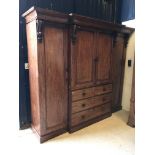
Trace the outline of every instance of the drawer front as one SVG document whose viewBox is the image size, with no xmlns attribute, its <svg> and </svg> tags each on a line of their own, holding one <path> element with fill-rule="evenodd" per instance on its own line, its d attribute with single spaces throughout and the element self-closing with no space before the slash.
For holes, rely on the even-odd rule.
<svg viewBox="0 0 155 155">
<path fill-rule="evenodd" d="M 78 100 L 87 98 L 92 97 L 97 95 L 101 95 L 103 94 L 112 92 L 112 84 L 108 84 L 108 85 L 97 86 L 97 87 L 88 88 L 80 90 L 72 91 L 72 101 L 76 101 Z"/>
<path fill-rule="evenodd" d="M 99 95 L 112 92 L 112 84 L 107 84 L 109 85 L 105 85 L 99 86 L 94 88 L 94 95 Z"/>
<path fill-rule="evenodd" d="M 72 91 L 72 101 L 74 101 L 86 98 L 94 96 L 93 95 L 93 88 L 89 88 L 80 90 L 74 91 Z"/>
<path fill-rule="evenodd" d="M 111 112 L 111 103 L 108 103 L 94 108 L 88 109 L 88 110 L 73 114 L 72 113 L 72 118 L 71 125 L 74 126 L 78 125 L 79 124 L 94 118 L 105 114 L 109 112 Z"/>
<path fill-rule="evenodd" d="M 112 94 L 104 94 L 104 95 L 93 97 L 91 98 L 78 101 L 72 103 L 72 113 L 74 113 L 82 111 L 96 106 L 101 105 L 108 102 L 112 102 L 111 101 Z"/>
</svg>

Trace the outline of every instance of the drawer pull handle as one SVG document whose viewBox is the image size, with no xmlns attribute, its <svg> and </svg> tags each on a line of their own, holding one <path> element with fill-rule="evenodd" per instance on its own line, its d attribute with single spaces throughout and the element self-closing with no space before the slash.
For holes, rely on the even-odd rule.
<svg viewBox="0 0 155 155">
<path fill-rule="evenodd" d="M 81 94 L 84 96 L 87 94 L 84 92 Z"/>
<path fill-rule="evenodd" d="M 82 103 L 82 107 L 85 107 L 87 105 L 83 104 Z"/>
<path fill-rule="evenodd" d="M 104 105 L 101 109 L 101 111 L 104 111 L 105 109 Z"/>
<path fill-rule="evenodd" d="M 82 114 L 81 119 L 85 119 L 85 115 L 83 115 Z"/>
<path fill-rule="evenodd" d="M 102 101 L 106 101 L 106 98 L 103 98 Z"/>
<path fill-rule="evenodd" d="M 106 88 L 103 88 L 103 91 L 106 91 Z"/>
</svg>

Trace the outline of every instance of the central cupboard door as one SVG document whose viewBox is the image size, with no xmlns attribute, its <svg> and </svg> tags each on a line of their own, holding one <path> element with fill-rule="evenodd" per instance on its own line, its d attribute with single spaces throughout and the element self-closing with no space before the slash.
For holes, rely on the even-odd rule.
<svg viewBox="0 0 155 155">
<path fill-rule="evenodd" d="M 97 50 L 95 58 L 96 62 L 95 60 L 95 70 L 96 74 L 95 72 L 96 77 L 95 80 L 97 84 L 106 83 L 106 82 L 110 82 L 111 78 L 110 67 L 111 69 L 111 59 L 112 43 L 112 37 L 110 35 L 102 33 L 97 33 L 96 42 L 96 46 Z"/>
<path fill-rule="evenodd" d="M 95 33 L 91 31 L 86 31 L 78 30 L 77 33 L 77 38 L 75 44 L 72 44 L 71 57 L 72 65 L 71 69 L 72 77 L 72 89 L 76 89 L 85 87 L 92 86 L 94 82 L 94 62 L 95 46 L 95 42 L 94 44 L 95 38 Z"/>
</svg>

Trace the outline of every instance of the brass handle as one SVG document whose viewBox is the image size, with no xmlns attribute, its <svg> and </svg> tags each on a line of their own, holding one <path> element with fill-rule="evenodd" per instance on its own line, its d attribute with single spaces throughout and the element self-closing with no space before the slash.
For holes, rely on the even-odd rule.
<svg viewBox="0 0 155 155">
<path fill-rule="evenodd" d="M 81 94 L 84 96 L 87 94 L 84 92 Z"/>
<path fill-rule="evenodd" d="M 105 105 L 103 105 L 100 110 L 103 111 L 105 110 Z"/>
<path fill-rule="evenodd" d="M 102 101 L 105 101 L 106 99 L 107 98 L 102 98 Z"/>
<path fill-rule="evenodd" d="M 82 107 L 85 107 L 87 105 L 83 104 L 82 103 Z"/>
<path fill-rule="evenodd" d="M 100 61 L 99 60 L 99 58 L 97 57 L 93 60 L 96 62 Z"/>
<path fill-rule="evenodd" d="M 85 115 L 83 115 L 82 114 L 81 119 L 85 119 Z"/>
<path fill-rule="evenodd" d="M 106 88 L 103 88 L 103 91 L 106 91 Z"/>
<path fill-rule="evenodd" d="M 101 111 L 105 111 L 105 107 L 103 107 L 102 106 Z"/>
</svg>

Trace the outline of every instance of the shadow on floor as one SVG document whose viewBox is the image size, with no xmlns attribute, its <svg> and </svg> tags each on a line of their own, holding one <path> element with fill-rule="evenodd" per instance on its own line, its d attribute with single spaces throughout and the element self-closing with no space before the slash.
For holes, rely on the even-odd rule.
<svg viewBox="0 0 155 155">
<path fill-rule="evenodd" d="M 113 115 L 116 115 L 114 116 L 121 120 L 126 124 L 128 120 L 129 114 L 129 112 L 124 110 L 121 110 L 121 111 L 113 113 Z"/>
</svg>

